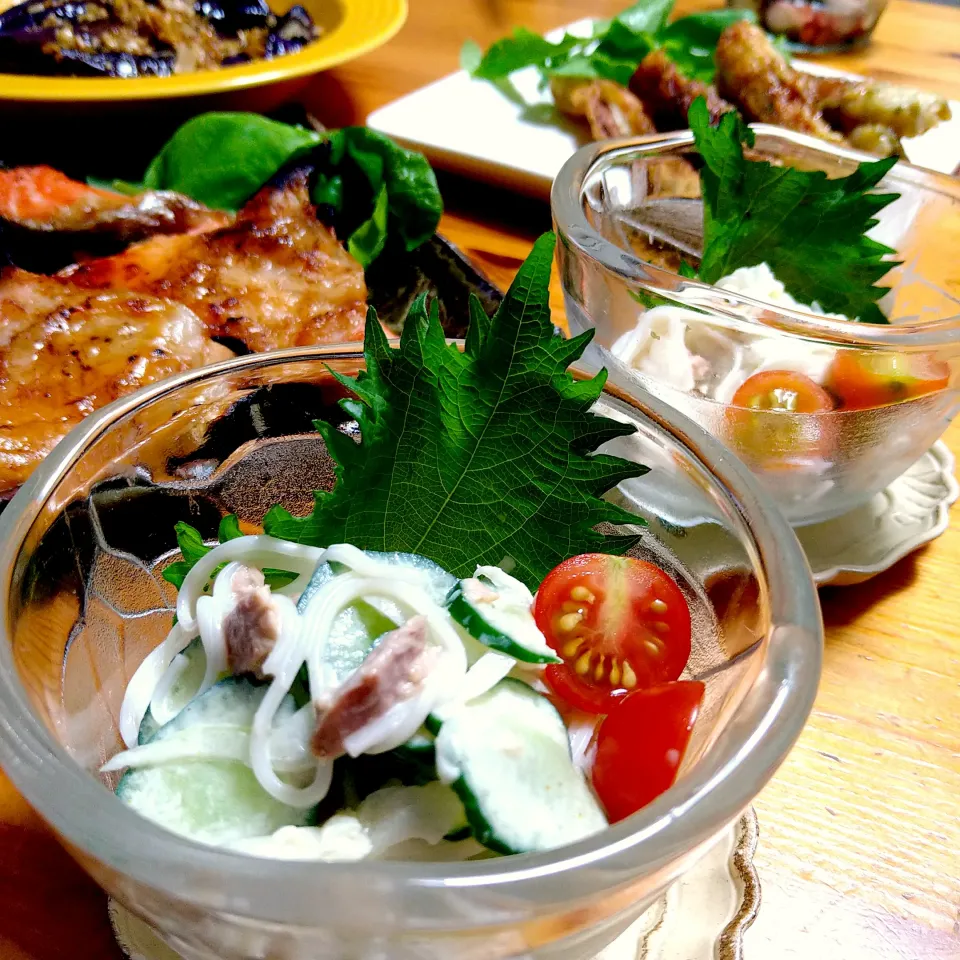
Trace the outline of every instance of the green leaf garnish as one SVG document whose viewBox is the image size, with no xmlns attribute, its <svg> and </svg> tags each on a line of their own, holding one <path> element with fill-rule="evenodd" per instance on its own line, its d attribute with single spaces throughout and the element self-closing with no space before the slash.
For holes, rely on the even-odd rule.
<svg viewBox="0 0 960 960">
<path fill-rule="evenodd" d="M 239 525 L 238 517 L 234 514 L 230 514 L 223 517 L 219 525 L 218 534 L 218 539 L 221 544 L 233 539 L 241 538 L 244 535 Z M 198 537 L 197 531 L 193 531 Z"/>
<path fill-rule="evenodd" d="M 461 51 L 461 59 L 476 65 L 469 72 L 478 79 L 493 80 L 502 79 L 519 70 L 532 66 L 548 68 L 553 61 L 561 62 L 568 59 L 570 52 L 582 42 L 568 34 L 559 42 L 555 44 L 524 27 L 517 27 L 512 34 L 494 43 L 477 62 L 474 50 L 476 44 L 468 40 Z"/>
<path fill-rule="evenodd" d="M 284 166 L 309 152 L 322 142 L 322 136 L 314 131 L 270 120 L 259 115 L 246 113 L 205 113 L 190 119 L 178 129 L 149 164 L 143 180 L 144 189 L 178 191 L 214 209 L 236 210 Z"/>
<path fill-rule="evenodd" d="M 175 528 L 178 544 L 183 560 L 169 564 L 162 572 L 163 579 L 172 584 L 179 590 L 188 574 L 195 564 L 213 549 L 205 544 L 199 531 L 187 523 L 181 521 L 176 523 Z M 236 515 L 231 514 L 222 518 L 218 532 L 218 539 L 221 544 L 244 535 L 241 529 Z M 286 571 L 264 568 L 263 572 L 267 584 L 272 589 L 278 589 L 296 579 L 296 574 Z M 211 580 L 223 569 L 223 564 L 215 569 L 211 575 Z"/>
<path fill-rule="evenodd" d="M 367 268 L 393 238 L 405 251 L 413 251 L 434 234 L 442 213 L 442 200 L 433 170 L 423 155 L 402 148 L 388 138 L 366 128 L 352 127 L 323 133 L 273 121 L 254 113 L 204 113 L 184 123 L 151 161 L 140 184 L 117 181 L 95 181 L 109 189 L 133 194 L 149 190 L 170 190 L 182 193 L 211 208 L 236 211 L 282 169 L 301 160 L 316 169 L 312 200 L 333 210 L 338 235 L 347 238 L 347 248 Z"/>
<path fill-rule="evenodd" d="M 889 289 L 875 284 L 895 265 L 884 257 L 896 251 L 864 235 L 878 223 L 875 215 L 900 195 L 870 193 L 896 161 L 893 157 L 860 164 L 854 174 L 829 180 L 823 171 L 806 171 L 744 158 L 743 146 L 753 146 L 754 134 L 737 113 L 726 113 L 716 127 L 712 127 L 704 99 L 698 98 L 689 110 L 689 123 L 705 166 L 700 173 L 704 212 L 704 250 L 699 269 L 699 279 L 712 284 L 736 269 L 766 263 L 791 294 L 802 303 L 817 304 L 823 309 L 867 322 L 887 323 L 876 302 Z"/>
<path fill-rule="evenodd" d="M 348 223 L 342 233 L 352 240 L 357 231 L 368 231 L 367 223 L 378 218 L 378 203 L 386 203 L 387 236 L 396 238 L 406 251 L 412 251 L 429 239 L 437 229 L 443 210 L 442 200 L 435 175 L 429 163 L 422 154 L 402 148 L 387 137 L 365 127 L 350 127 L 331 132 L 328 136 L 331 142 L 329 160 L 318 157 L 319 171 L 329 177 L 339 174 L 345 178 L 358 169 L 366 181 L 364 190 L 360 191 L 355 182 L 350 184 L 352 189 L 343 191 L 343 208 L 346 216 L 350 206 L 357 207 L 357 193 L 362 194 L 363 217 Z M 368 239 L 358 241 L 368 245 Z M 380 199 L 385 191 L 385 200 Z"/>
<path fill-rule="evenodd" d="M 346 541 L 366 550 L 415 552 L 433 560 L 458 577 L 472 575 L 476 564 L 513 560 L 513 574 L 533 587 L 560 561 L 583 552 L 623 553 L 638 539 L 633 536 L 605 536 L 594 529 L 598 523 L 637 524 L 639 518 L 601 498 L 620 481 L 647 473 L 647 467 L 605 454 L 591 454 L 602 442 L 635 432 L 633 427 L 589 412 L 604 388 L 605 371 L 590 380 L 575 380 L 566 368 L 584 352 L 593 332 L 568 340 L 556 333 L 550 319 L 548 286 L 555 238 L 549 233 L 538 240 L 494 317 L 489 319 L 476 299 L 472 299 L 470 324 L 463 352 L 445 341 L 435 302 L 429 311 L 422 296 L 410 311 L 398 349 L 391 349 L 372 309 L 368 315 L 364 350 L 367 369 L 355 378 L 337 377 L 357 396 L 342 405 L 358 421 L 362 437 L 360 445 L 327 423 L 317 424 L 337 465 L 334 490 L 316 493 L 313 512 L 299 519 L 277 505 L 268 512 L 263 527 L 272 536 L 320 546 Z"/>
<path fill-rule="evenodd" d="M 678 19 L 659 32 L 657 40 L 669 57 L 686 76 L 707 84 L 713 83 L 716 77 L 715 52 L 721 34 L 730 25 L 743 19 L 755 23 L 757 19 L 753 10 L 725 8 L 694 14 Z"/>
<path fill-rule="evenodd" d="M 461 66 L 474 77 L 500 83 L 518 70 L 536 66 L 544 83 L 552 76 L 571 76 L 607 79 L 626 86 L 640 62 L 653 50 L 663 48 L 684 74 L 710 84 L 715 78 L 714 52 L 721 33 L 731 23 L 744 19 L 756 22 L 756 14 L 750 9 L 728 9 L 695 14 L 667 23 L 675 0 L 639 0 L 611 20 L 595 20 L 589 37 L 578 38 L 568 34 L 556 44 L 523 27 L 494 43 L 483 55 L 474 41 L 467 41 L 461 51 Z"/>
</svg>

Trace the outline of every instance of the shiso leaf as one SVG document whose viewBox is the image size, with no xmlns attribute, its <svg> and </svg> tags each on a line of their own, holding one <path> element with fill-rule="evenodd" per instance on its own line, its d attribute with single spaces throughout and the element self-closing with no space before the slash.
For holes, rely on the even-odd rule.
<svg viewBox="0 0 960 960">
<path fill-rule="evenodd" d="M 705 102 L 700 97 L 690 108 L 689 120 L 703 164 L 701 180 L 704 209 L 704 250 L 699 269 L 700 279 L 710 284 L 738 269 L 766 262 L 796 300 L 867 322 L 887 323 L 876 302 L 890 289 L 876 284 L 896 264 L 885 258 L 895 250 L 866 236 L 867 231 L 877 224 L 876 214 L 898 198 L 899 194 L 870 192 L 897 161 L 894 157 L 860 164 L 850 176 L 828 179 L 823 171 L 808 171 L 746 159 L 743 148 L 754 144 L 754 133 L 735 112 L 727 113 L 712 127 Z"/>
<path fill-rule="evenodd" d="M 477 563 L 500 563 L 506 556 L 514 560 L 513 574 L 534 589 L 554 566 L 571 556 L 586 552 L 623 553 L 636 542 L 636 536 L 608 536 L 594 530 L 598 524 L 637 524 L 639 518 L 601 498 L 620 481 L 647 473 L 646 466 L 593 451 L 603 441 L 633 433 L 635 427 L 595 415 L 590 409 L 603 391 L 606 371 L 589 380 L 577 380 L 566 370 L 586 349 L 590 333 L 568 340 L 556 333 L 550 319 L 548 286 L 554 246 L 552 233 L 539 238 L 492 319 L 475 303 L 464 351 L 445 341 L 434 302 L 429 309 L 423 296 L 411 308 L 398 349 L 390 346 L 372 309 L 368 315 L 364 350 L 367 369 L 355 378 L 337 377 L 356 395 L 346 408 L 358 420 L 362 439 L 359 445 L 322 421 L 317 425 L 336 461 L 334 489 L 317 493 L 311 514 L 296 518 L 279 505 L 268 511 L 264 524 L 267 534 L 317 547 L 345 541 L 366 550 L 411 552 L 424 555 L 457 576 L 471 576 Z"/>
</svg>

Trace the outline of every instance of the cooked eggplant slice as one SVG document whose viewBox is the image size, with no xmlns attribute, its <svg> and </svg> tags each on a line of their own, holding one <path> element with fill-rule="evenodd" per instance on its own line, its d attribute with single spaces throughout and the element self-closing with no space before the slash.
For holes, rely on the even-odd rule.
<svg viewBox="0 0 960 960">
<path fill-rule="evenodd" d="M 172 52 L 152 55 L 133 55 L 125 53 L 90 53 L 73 50 L 63 50 L 56 57 L 62 69 L 56 72 L 66 72 L 76 76 L 85 75 L 124 78 L 155 76 L 159 77 L 173 75 L 176 57 Z"/>
<path fill-rule="evenodd" d="M 233 65 L 295 52 L 318 37 L 319 32 L 305 8 L 297 5 L 281 17 L 272 12 L 266 0 L 196 0 L 193 6 L 173 7 L 148 0 L 29 0 L 0 14 L 0 71 L 27 73 L 119 77 L 161 76 Z"/>
<path fill-rule="evenodd" d="M 302 6 L 296 5 L 280 18 L 267 35 L 265 54 L 268 59 L 296 52 L 316 38 L 316 29 L 310 16 Z"/>
<path fill-rule="evenodd" d="M 222 36 L 236 36 L 240 31 L 258 28 L 268 28 L 273 17 L 270 9 L 265 0 L 209 0 L 197 0 L 195 7 L 196 12 L 210 21 Z"/>
</svg>

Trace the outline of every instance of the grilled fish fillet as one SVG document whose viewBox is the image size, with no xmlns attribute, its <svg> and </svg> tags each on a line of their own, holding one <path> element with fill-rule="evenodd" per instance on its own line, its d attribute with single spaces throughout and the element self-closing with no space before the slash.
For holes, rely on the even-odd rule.
<svg viewBox="0 0 960 960">
<path fill-rule="evenodd" d="M 366 289 L 363 268 L 339 243 L 332 231 L 318 221 L 308 195 L 306 175 L 295 175 L 284 187 L 264 187 L 238 214 L 235 223 L 221 229 L 194 235 L 158 236 L 134 245 L 121 254 L 69 267 L 59 275 L 82 288 L 138 292 L 169 299 L 189 307 L 204 323 L 210 335 L 240 340 L 249 350 L 257 352 L 288 347 L 362 340 L 366 311 Z"/>
<path fill-rule="evenodd" d="M 129 243 L 159 233 L 180 233 L 214 229 L 227 225 L 232 219 L 229 214 L 211 210 L 180 194 L 164 191 L 149 191 L 135 197 L 96 188 L 74 180 L 47 165 L 0 170 L 0 218 L 33 231 L 109 234 Z"/>
<path fill-rule="evenodd" d="M 17 487 L 73 426 L 103 405 L 163 377 L 224 358 L 230 352 L 210 340 L 200 319 L 188 308 L 172 302 L 129 292 L 90 292 L 63 281 L 12 269 L 0 273 L 0 492 Z"/>
</svg>

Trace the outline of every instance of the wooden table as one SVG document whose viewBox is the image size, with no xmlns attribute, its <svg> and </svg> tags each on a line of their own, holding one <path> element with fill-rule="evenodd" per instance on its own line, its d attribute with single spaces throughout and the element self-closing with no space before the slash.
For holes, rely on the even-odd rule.
<svg viewBox="0 0 960 960">
<path fill-rule="evenodd" d="M 746 960 L 958 960 L 960 953 L 960 573 L 960 508 L 953 509 L 951 528 L 937 541 L 865 585 L 822 591 L 827 638 L 823 681 L 813 716 L 793 754 L 756 802 L 762 833 L 757 862 L 763 888 L 763 907 L 746 940 Z M 618 0 L 411 0 L 410 18 L 402 31 L 387 47 L 313 81 L 306 97 L 311 109 L 331 126 L 361 122 L 370 111 L 457 68 L 459 46 L 469 36 L 486 45 L 518 23 L 541 31 L 588 15 L 605 16 L 625 5 Z M 0 960 L 105 960 L 118 956 L 105 917 L 103 896 L 72 863 L 0 773 Z M 864 52 L 826 61 L 857 72 L 916 85 L 960 99 L 960 8 L 892 0 L 872 44 Z M 547 206 L 470 183 L 443 178 L 447 207 L 441 231 L 470 255 L 497 283 L 507 284 L 535 237 L 550 225 Z M 946 442 L 960 454 L 960 420 L 947 433 Z M 682 12 L 708 4 L 695 0 L 678 0 Z"/>
</svg>

